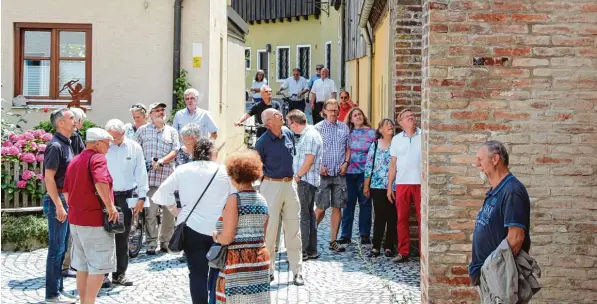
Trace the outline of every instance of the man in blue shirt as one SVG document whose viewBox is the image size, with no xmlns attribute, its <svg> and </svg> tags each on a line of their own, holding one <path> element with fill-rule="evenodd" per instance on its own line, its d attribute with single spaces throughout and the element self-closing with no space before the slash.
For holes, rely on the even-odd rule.
<svg viewBox="0 0 597 304">
<path fill-rule="evenodd" d="M 260 192 L 268 203 L 269 218 L 266 236 L 266 245 L 269 252 L 275 252 L 274 249 L 279 229 L 279 222 L 281 216 L 283 226 L 289 264 L 294 275 L 294 284 L 298 286 L 305 285 L 302 276 L 302 246 L 300 228 L 300 208 L 296 182 L 294 181 L 293 158 L 296 153 L 293 132 L 283 126 L 283 115 L 277 110 L 269 108 L 263 111 L 261 118 L 267 130 L 258 140 L 255 147 L 261 158 L 264 169 L 264 176 L 260 188 Z M 273 273 L 274 269 L 275 259 L 271 258 L 271 273 Z M 270 281 L 274 275 L 270 274 Z"/>
<path fill-rule="evenodd" d="M 198 104 L 199 92 L 193 88 L 189 88 L 184 93 L 184 98 L 186 106 L 187 107 L 176 112 L 172 126 L 180 133 L 180 132 L 185 125 L 192 123 L 199 125 L 203 136 L 208 137 L 208 136 L 215 140 L 217 136 L 218 129 L 212 117 L 208 111 L 199 108 Z"/>
<path fill-rule="evenodd" d="M 488 141 L 477 151 L 476 167 L 481 169 L 480 175 L 482 179 L 489 181 L 492 187 L 486 194 L 484 203 L 478 214 L 473 234 L 472 255 L 472 261 L 469 267 L 469 275 L 473 285 L 478 285 L 482 265 L 490 254 L 498 247 L 502 240 L 506 239 L 515 257 L 522 250 L 528 253 L 531 243 L 529 235 L 530 221 L 530 199 L 525 187 L 508 169 L 509 159 L 505 146 L 500 141 Z"/>
</svg>

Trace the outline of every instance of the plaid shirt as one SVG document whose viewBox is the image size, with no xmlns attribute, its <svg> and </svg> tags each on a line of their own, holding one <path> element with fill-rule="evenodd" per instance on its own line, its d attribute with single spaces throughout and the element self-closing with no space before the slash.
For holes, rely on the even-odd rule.
<svg viewBox="0 0 597 304">
<path fill-rule="evenodd" d="M 323 140 L 322 163 L 323 167 L 327 168 L 327 176 L 337 176 L 340 171 L 341 166 L 345 160 L 346 154 L 346 147 L 350 147 L 350 131 L 347 125 L 341 122 L 330 123 L 325 118 L 324 120 L 315 125 L 315 129 L 319 132 Z"/>
<path fill-rule="evenodd" d="M 156 127 L 152 122 L 139 128 L 136 133 L 136 141 L 140 144 L 143 149 L 144 155 L 147 162 L 151 162 L 155 158 L 161 159 L 172 151 L 178 151 L 180 147 L 178 132 L 172 127 L 165 124 L 164 128 L 159 132 Z M 164 180 L 174 171 L 175 165 L 175 161 L 163 164 L 163 167 L 157 170 L 150 169 L 148 172 L 149 186 L 154 187 L 159 187 Z"/>
<path fill-rule="evenodd" d="M 316 187 L 320 186 L 320 179 L 321 179 L 319 170 L 321 165 L 323 141 L 319 133 L 311 126 L 306 126 L 301 133 L 296 145 L 296 154 L 293 159 L 293 169 L 296 175 L 297 174 L 305 161 L 307 153 L 315 156 L 314 163 L 305 175 L 300 179 Z"/>
</svg>

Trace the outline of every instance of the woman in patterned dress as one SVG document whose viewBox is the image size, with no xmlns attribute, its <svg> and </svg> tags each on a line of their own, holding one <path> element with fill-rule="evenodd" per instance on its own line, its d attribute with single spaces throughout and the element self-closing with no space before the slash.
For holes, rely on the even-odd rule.
<svg viewBox="0 0 597 304">
<path fill-rule="evenodd" d="M 252 183 L 262 176 L 262 163 L 258 154 L 253 150 L 234 154 L 228 157 L 226 164 L 227 171 L 233 186 L 239 191 L 228 197 L 223 213 L 216 226 L 217 230 L 213 234 L 214 242 L 228 246 L 226 261 L 224 269 L 220 270 L 216 285 L 216 303 L 249 303 L 253 304 L 270 303 L 270 279 L 269 274 L 270 256 L 265 245 L 265 235 L 268 222 L 268 208 L 265 198 L 253 189 Z"/>
<path fill-rule="evenodd" d="M 342 209 L 341 235 L 337 242 L 341 244 L 347 244 L 351 243 L 352 231 L 357 200 L 359 205 L 359 224 L 360 243 L 364 245 L 371 244 L 370 236 L 372 217 L 372 207 L 371 200 L 363 194 L 364 172 L 368 150 L 376 138 L 376 133 L 375 129 L 371 128 L 368 119 L 360 108 L 352 108 L 348 113 L 346 117 L 345 122 L 350 131 L 350 159 L 346 173 L 347 202 L 346 207 Z"/>
<path fill-rule="evenodd" d="M 375 217 L 373 227 L 373 244 L 369 256 L 375 257 L 380 255 L 381 242 L 387 225 L 387 232 L 384 244 L 385 256 L 389 257 L 393 256 L 394 248 L 396 243 L 397 225 L 397 214 L 395 206 L 392 202 L 387 199 L 386 190 L 388 182 L 388 172 L 391 159 L 390 150 L 391 141 L 394 134 L 394 124 L 391 119 L 386 118 L 379 123 L 377 131 L 378 140 L 371 146 L 368 152 L 365 172 L 364 193 L 366 197 L 372 197 Z"/>
</svg>

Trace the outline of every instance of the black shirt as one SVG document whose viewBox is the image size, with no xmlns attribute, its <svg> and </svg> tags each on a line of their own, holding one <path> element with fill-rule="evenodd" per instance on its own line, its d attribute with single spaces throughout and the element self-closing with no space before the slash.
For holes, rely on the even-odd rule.
<svg viewBox="0 0 597 304">
<path fill-rule="evenodd" d="M 262 120 L 261 115 L 265 110 L 269 108 L 273 108 L 279 111 L 281 111 L 281 106 L 279 102 L 274 100 L 271 100 L 271 104 L 267 105 L 262 101 L 259 102 L 252 106 L 253 107 L 249 110 L 248 114 L 252 116 L 254 115 L 255 117 L 255 123 L 258 124 L 263 124 Z M 256 133 L 257 138 L 258 138 L 268 130 L 264 127 L 259 127 L 257 130 L 257 135 Z"/>
<path fill-rule="evenodd" d="M 67 167 L 70 161 L 73 159 L 74 155 L 70 139 L 57 132 L 56 132 L 53 138 L 48 143 L 44 155 L 44 169 L 49 169 L 56 170 L 56 173 L 54 177 L 57 188 L 62 188 L 63 186 Z"/>
<path fill-rule="evenodd" d="M 73 150 L 73 152 L 75 156 L 79 154 L 85 149 L 85 145 L 82 138 L 81 134 L 79 130 L 76 130 L 72 135 L 70 139 L 71 141 L 71 146 Z"/>
</svg>

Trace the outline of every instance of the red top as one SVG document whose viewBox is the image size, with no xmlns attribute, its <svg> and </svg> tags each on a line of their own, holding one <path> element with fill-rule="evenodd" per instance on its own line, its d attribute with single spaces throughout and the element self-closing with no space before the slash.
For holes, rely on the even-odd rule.
<svg viewBox="0 0 597 304">
<path fill-rule="evenodd" d="M 348 113 L 354 106 L 347 102 L 347 103 L 344 104 L 347 106 L 342 106 L 342 103 L 340 103 L 339 109 L 340 107 L 339 113 L 338 120 L 342 122 L 346 121 L 345 120 L 345 118 Z"/>
<path fill-rule="evenodd" d="M 98 200 L 95 195 L 95 183 L 105 183 L 109 185 L 110 189 L 110 196 L 113 203 L 114 199 L 112 189 L 112 179 L 107 166 L 107 161 L 105 156 L 92 150 L 85 149 L 70 162 L 66 172 L 66 176 L 63 188 L 63 192 L 68 193 L 68 220 L 70 224 L 82 226 L 103 227 L 103 211 Z M 90 180 L 90 172 L 91 170 L 94 181 Z M 90 156 L 92 160 L 89 162 Z"/>
</svg>

